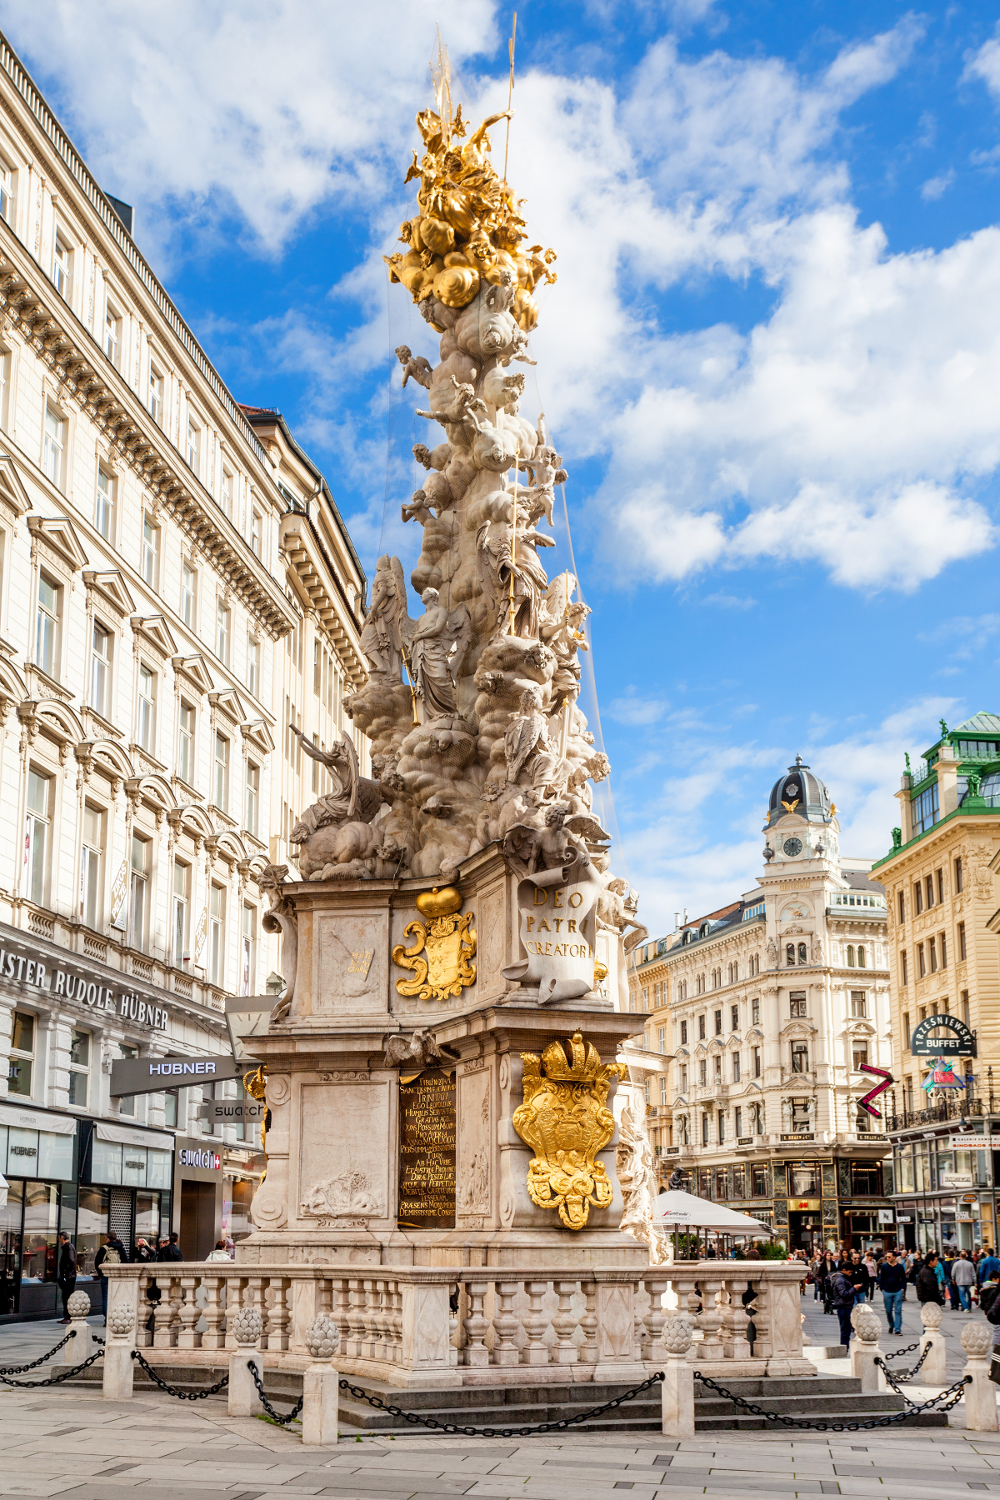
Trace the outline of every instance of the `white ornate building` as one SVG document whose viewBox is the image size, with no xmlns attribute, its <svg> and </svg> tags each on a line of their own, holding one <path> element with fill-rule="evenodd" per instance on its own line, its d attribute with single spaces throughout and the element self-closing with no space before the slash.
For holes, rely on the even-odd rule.
<svg viewBox="0 0 1000 1500">
<path fill-rule="evenodd" d="M 174 1132 L 201 1134 L 200 1089 L 111 1100 L 109 1067 L 120 1055 L 226 1051 L 225 996 L 263 991 L 278 965 L 277 938 L 261 930 L 265 906 L 256 879 L 267 862 L 285 862 L 293 816 L 326 787 L 329 773 L 305 757 L 288 721 L 325 747 L 345 727 L 344 698 L 367 680 L 359 645 L 366 579 L 325 482 L 274 411 L 238 406 L 130 236 L 132 211 L 104 195 L 5 42 L 0 37 L 0 824 L 6 833 L 0 860 L 0 1097 L 0 1169 L 12 1183 L 8 1209 L 2 1210 L 0 1316 L 16 1313 L 24 1286 L 41 1295 L 58 1225 L 69 1228 L 87 1253 L 114 1203 L 149 1235 L 178 1221 L 175 1184 L 158 1159 Z M 131 1162 L 102 1184 L 95 1174 L 91 1139 L 112 1128 Z"/>
<path fill-rule="evenodd" d="M 772 788 L 765 828 L 765 867 L 757 886 L 727 906 L 633 950 L 630 971 L 630 1004 L 646 1014 L 643 1065 L 648 1077 L 649 1126 L 664 1182 L 677 1166 L 691 1176 L 690 1190 L 766 1219 L 795 1247 L 847 1240 L 857 1246 L 892 1234 L 882 1163 L 888 1151 L 879 1122 L 858 1109 L 857 1100 L 878 1080 L 858 1070 L 861 1063 L 891 1067 L 885 896 L 867 876 L 871 862 L 841 857 L 836 809 L 822 783 L 799 759 Z"/>
</svg>

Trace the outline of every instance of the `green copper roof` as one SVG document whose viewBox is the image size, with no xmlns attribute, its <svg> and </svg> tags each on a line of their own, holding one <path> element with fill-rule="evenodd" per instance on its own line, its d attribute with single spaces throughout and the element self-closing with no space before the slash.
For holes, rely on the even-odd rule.
<svg viewBox="0 0 1000 1500">
<path fill-rule="evenodd" d="M 1000 717 L 981 710 L 959 726 L 951 729 L 951 735 L 966 735 L 970 736 L 983 735 L 1000 736 Z"/>
</svg>

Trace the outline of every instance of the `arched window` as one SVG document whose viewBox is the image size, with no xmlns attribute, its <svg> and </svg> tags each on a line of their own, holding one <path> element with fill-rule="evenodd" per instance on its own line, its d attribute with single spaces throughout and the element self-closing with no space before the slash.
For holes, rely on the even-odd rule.
<svg viewBox="0 0 1000 1500">
<path fill-rule="evenodd" d="M 855 966 L 855 959 L 854 946 L 849 944 L 847 947 L 847 964 L 850 968 Z"/>
<path fill-rule="evenodd" d="M 858 967 L 866 967 L 866 951 L 864 945 L 859 945 L 857 951 L 857 961 Z"/>
<path fill-rule="evenodd" d="M 804 942 L 798 944 L 798 961 L 801 966 L 808 962 L 807 953 L 807 946 Z"/>
<path fill-rule="evenodd" d="M 788 966 L 795 966 L 795 946 L 792 942 L 786 945 L 786 962 Z"/>
</svg>

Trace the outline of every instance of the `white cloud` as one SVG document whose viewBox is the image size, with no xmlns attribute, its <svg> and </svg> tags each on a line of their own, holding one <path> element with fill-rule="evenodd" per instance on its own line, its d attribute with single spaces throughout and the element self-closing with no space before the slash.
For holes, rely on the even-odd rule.
<svg viewBox="0 0 1000 1500">
<path fill-rule="evenodd" d="M 963 78 L 977 78 L 984 82 L 996 100 L 1000 101 L 1000 25 L 998 25 L 996 35 L 980 47 L 968 60 Z"/>
<path fill-rule="evenodd" d="M 666 700 L 641 694 L 634 685 L 629 685 L 624 695 L 612 700 L 605 710 L 606 717 L 628 726 L 639 727 L 650 726 L 660 720 L 670 706 Z"/>
<path fill-rule="evenodd" d="M 952 168 L 944 172 L 926 180 L 921 187 L 921 196 L 926 201 L 936 201 L 941 198 L 955 180 L 955 173 Z"/>
</svg>

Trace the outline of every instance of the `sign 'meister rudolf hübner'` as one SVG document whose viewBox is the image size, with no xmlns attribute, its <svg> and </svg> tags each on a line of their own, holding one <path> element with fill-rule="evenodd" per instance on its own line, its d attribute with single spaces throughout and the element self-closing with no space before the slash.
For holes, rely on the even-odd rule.
<svg viewBox="0 0 1000 1500">
<path fill-rule="evenodd" d="M 26 984 L 53 995 L 91 1008 L 108 1012 L 123 1020 L 154 1030 L 165 1030 L 170 1012 L 165 1007 L 153 1004 L 133 992 L 121 993 L 111 986 L 98 983 L 61 967 L 52 969 L 42 961 L 0 947 L 0 978 Z"/>
</svg>

